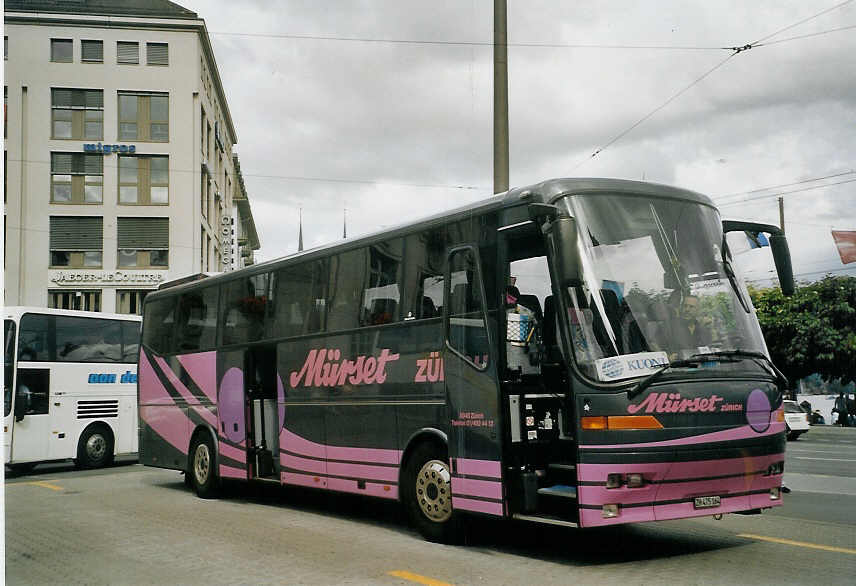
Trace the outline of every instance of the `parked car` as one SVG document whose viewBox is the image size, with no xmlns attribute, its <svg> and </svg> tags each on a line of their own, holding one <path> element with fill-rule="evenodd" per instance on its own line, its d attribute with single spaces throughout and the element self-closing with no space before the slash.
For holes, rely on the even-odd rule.
<svg viewBox="0 0 856 586">
<path fill-rule="evenodd" d="M 810 425 L 808 415 L 799 405 L 796 401 L 788 400 L 784 400 L 784 412 L 787 436 L 787 440 L 796 440 L 802 434 L 806 432 L 810 429 Z"/>
</svg>

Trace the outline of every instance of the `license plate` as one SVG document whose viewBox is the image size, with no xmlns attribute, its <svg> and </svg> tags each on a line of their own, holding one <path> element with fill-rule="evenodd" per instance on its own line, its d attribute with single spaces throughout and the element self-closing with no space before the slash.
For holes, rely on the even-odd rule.
<svg viewBox="0 0 856 586">
<path fill-rule="evenodd" d="M 720 506 L 721 502 L 721 496 L 705 496 L 703 497 L 696 497 L 694 500 L 694 508 L 696 509 L 711 508 Z"/>
</svg>

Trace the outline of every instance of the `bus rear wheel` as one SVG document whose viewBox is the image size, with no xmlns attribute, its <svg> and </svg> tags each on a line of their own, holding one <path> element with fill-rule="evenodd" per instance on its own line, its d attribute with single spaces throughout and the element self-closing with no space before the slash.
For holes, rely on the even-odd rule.
<svg viewBox="0 0 856 586">
<path fill-rule="evenodd" d="M 113 439 L 112 434 L 108 429 L 101 425 L 88 427 L 81 436 L 78 445 L 76 465 L 81 468 L 87 469 L 104 467 L 110 465 L 113 460 Z"/>
<path fill-rule="evenodd" d="M 215 461 L 213 443 L 211 439 L 204 434 L 199 434 L 192 445 L 190 456 L 190 469 L 187 473 L 190 477 L 190 481 L 197 495 L 201 498 L 213 498 L 217 496 L 218 481 L 214 467 Z"/>
<path fill-rule="evenodd" d="M 408 460 L 404 472 L 403 500 L 409 517 L 420 533 L 429 541 L 443 543 L 456 543 L 459 538 L 459 523 L 452 507 L 451 474 L 448 463 L 447 450 L 430 443 L 423 443 L 416 448 Z"/>
</svg>

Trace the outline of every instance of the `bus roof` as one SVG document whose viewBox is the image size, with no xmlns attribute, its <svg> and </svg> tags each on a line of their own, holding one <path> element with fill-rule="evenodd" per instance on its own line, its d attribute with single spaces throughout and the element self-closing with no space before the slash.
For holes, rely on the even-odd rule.
<svg viewBox="0 0 856 586">
<path fill-rule="evenodd" d="M 715 207 L 711 199 L 703 194 L 677 187 L 649 182 L 604 178 L 563 178 L 546 180 L 540 183 L 513 189 L 461 207 L 439 213 L 411 222 L 359 237 L 341 240 L 253 265 L 244 269 L 211 275 L 202 273 L 161 284 L 150 296 L 160 297 L 163 292 L 170 293 L 188 288 L 202 287 L 230 280 L 238 274 L 245 276 L 267 272 L 284 261 L 308 260 L 350 250 L 385 240 L 432 228 L 446 223 L 492 211 L 533 203 L 552 203 L 562 197 L 574 194 L 587 195 L 608 194 L 647 197 L 659 197 L 694 202 L 704 205 Z"/>
<path fill-rule="evenodd" d="M 32 313 L 50 315 L 60 315 L 89 318 L 102 319 L 108 319 L 132 321 L 141 321 L 141 316 L 132 314 L 121 314 L 76 310 L 55 309 L 49 308 L 29 306 L 4 306 L 4 319 L 19 319 L 24 313 Z"/>
</svg>

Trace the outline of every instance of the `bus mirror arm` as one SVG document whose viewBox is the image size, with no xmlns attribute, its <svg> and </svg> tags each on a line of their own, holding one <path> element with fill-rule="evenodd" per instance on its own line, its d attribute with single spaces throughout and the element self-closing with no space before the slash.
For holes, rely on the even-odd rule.
<svg viewBox="0 0 856 586">
<path fill-rule="evenodd" d="M 770 224 L 725 220 L 722 224 L 724 233 L 740 231 L 757 233 L 761 232 L 770 234 L 769 241 L 782 293 L 786 296 L 790 296 L 794 293 L 795 287 L 791 258 L 787 241 L 783 231 L 777 226 Z"/>
<path fill-rule="evenodd" d="M 22 385 L 19 390 L 20 391 L 15 398 L 15 421 L 18 422 L 22 421 L 27 413 L 31 410 L 31 393 L 28 387 Z"/>
</svg>

